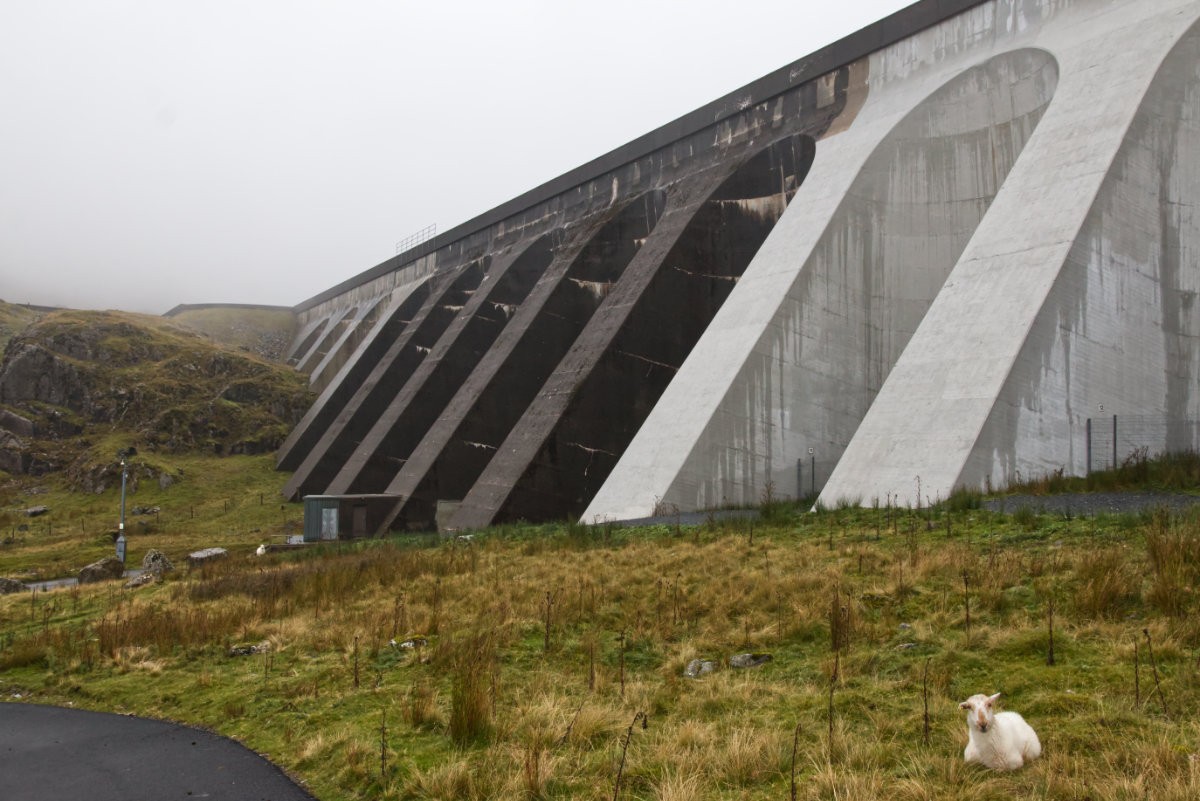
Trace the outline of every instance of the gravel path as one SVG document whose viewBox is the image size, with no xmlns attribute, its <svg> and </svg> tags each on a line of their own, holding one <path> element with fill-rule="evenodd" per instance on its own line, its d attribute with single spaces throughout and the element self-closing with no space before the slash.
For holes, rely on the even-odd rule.
<svg viewBox="0 0 1200 801">
<path fill-rule="evenodd" d="M 1094 516 L 1100 514 L 1118 514 L 1156 508 L 1165 508 L 1178 511 L 1200 503 L 1200 496 L 1177 493 L 1135 492 L 1115 493 L 1081 493 L 1040 496 L 1028 495 L 1014 495 L 984 501 L 983 506 L 989 510 L 1011 513 L 1023 508 L 1029 508 L 1036 512 L 1078 516 Z"/>
<path fill-rule="evenodd" d="M 1100 492 L 1096 493 L 1074 493 L 1051 495 L 1015 495 L 985 500 L 982 505 L 988 510 L 1009 513 L 1025 508 L 1041 513 L 1076 516 L 1093 516 L 1101 514 L 1117 514 L 1157 508 L 1167 508 L 1177 512 L 1200 503 L 1200 495 L 1154 492 Z M 645 518 L 618 522 L 623 526 L 673 525 L 701 525 L 709 520 L 757 518 L 759 514 L 757 509 L 725 510 L 709 513 L 686 513 Z"/>
</svg>

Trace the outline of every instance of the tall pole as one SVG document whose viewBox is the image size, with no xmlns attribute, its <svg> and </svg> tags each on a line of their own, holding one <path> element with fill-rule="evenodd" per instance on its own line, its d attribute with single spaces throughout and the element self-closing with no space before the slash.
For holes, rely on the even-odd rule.
<svg viewBox="0 0 1200 801">
<path fill-rule="evenodd" d="M 126 541 L 124 533 L 125 525 L 125 502 L 127 478 L 127 464 L 123 454 L 121 460 L 122 478 L 120 508 L 120 517 L 118 537 L 116 541 L 116 556 L 123 564 L 126 556 Z"/>
</svg>

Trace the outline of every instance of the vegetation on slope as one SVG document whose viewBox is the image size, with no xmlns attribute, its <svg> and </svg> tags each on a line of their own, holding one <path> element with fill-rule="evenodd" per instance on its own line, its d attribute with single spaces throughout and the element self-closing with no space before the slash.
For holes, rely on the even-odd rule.
<svg viewBox="0 0 1200 801">
<path fill-rule="evenodd" d="M 1012 518 L 978 509 L 978 499 L 961 498 L 934 510 L 826 510 L 808 514 L 776 503 L 766 521 L 713 521 L 697 528 L 509 527 L 477 533 L 470 541 L 401 540 L 364 542 L 256 558 L 247 554 L 135 591 L 88 587 L 0 599 L 0 692 L 6 697 L 123 711 L 197 723 L 237 737 L 303 778 L 320 798 L 634 798 L 1190 799 L 1200 794 L 1196 744 L 1200 739 L 1200 628 L 1194 589 L 1200 567 L 1200 519 L 1163 512 L 1074 519 L 1031 513 Z M 1017 773 L 996 773 L 962 763 L 965 725 L 957 703 L 975 692 L 998 692 L 1038 730 L 1044 757 Z M 770 653 L 774 659 L 757 668 L 734 670 L 726 660 L 738 653 Z M 682 674 L 696 657 L 720 663 L 718 671 L 692 680 Z"/>
<path fill-rule="evenodd" d="M 285 367 L 221 346 L 160 318 L 122 313 L 61 311 L 46 315 L 11 341 L 0 366 L 0 406 L 32 425 L 34 435 L 21 437 L 19 471 L 9 459 L 8 471 L 41 474 L 67 470 L 85 491 L 103 488 L 85 482 L 97 468 L 111 477 L 117 451 L 129 445 L 152 453 L 175 454 L 203 451 L 219 454 L 264 453 L 275 449 L 311 400 L 303 377 Z"/>
<path fill-rule="evenodd" d="M 37 319 L 41 313 L 28 307 L 5 302 L 0 299 L 0 353 L 2 353 L 8 342 L 12 337 L 18 334 Z"/>
<path fill-rule="evenodd" d="M 295 317 L 291 310 L 243 306 L 216 305 L 211 306 L 188 307 L 173 314 L 171 320 L 181 326 L 202 333 L 216 341 L 236 349 L 247 351 L 267 360 L 282 362 L 287 347 L 291 342 L 295 328 Z"/>
<path fill-rule="evenodd" d="M 214 456 L 201 454 L 140 453 L 130 461 L 126 503 L 127 562 L 136 567 L 149 549 L 159 550 L 178 563 L 189 553 L 210 546 L 224 547 L 237 554 L 251 553 L 261 542 L 282 542 L 286 535 L 300 533 L 302 512 L 299 504 L 282 504 L 280 492 L 287 475 L 275 472 L 273 455 Z M 82 492 L 67 474 L 0 477 L 0 577 L 30 582 L 73 576 L 84 566 L 114 553 L 114 538 L 120 517 L 121 468 L 113 457 L 125 439 L 119 436 L 93 446 L 95 472 L 85 480 L 103 490 Z M 48 511 L 33 518 L 25 510 L 44 506 Z"/>
<path fill-rule="evenodd" d="M 0 575 L 27 581 L 73 575 L 83 566 L 113 552 L 112 539 L 120 516 L 121 451 L 138 450 L 128 463 L 127 522 L 130 558 L 139 560 L 146 549 L 158 548 L 174 559 L 211 544 L 245 550 L 299 529 L 299 507 L 278 505 L 284 476 L 273 471 L 273 452 L 311 400 L 304 377 L 287 367 L 215 343 L 164 318 L 112 312 L 60 311 L 43 315 L 12 340 L 0 365 Z"/>
</svg>

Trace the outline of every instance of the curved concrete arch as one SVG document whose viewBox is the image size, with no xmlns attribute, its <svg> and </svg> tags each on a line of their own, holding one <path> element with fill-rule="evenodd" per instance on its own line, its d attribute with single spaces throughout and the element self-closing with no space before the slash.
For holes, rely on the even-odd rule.
<svg viewBox="0 0 1200 801">
<path fill-rule="evenodd" d="M 627 456 L 632 476 L 605 487 L 584 518 L 649 515 L 655 505 L 691 509 L 758 502 L 764 494 L 797 498 L 817 489 L 850 441 L 887 376 L 935 298 L 1053 96 L 1057 80 L 1056 60 L 1043 50 L 1025 48 L 999 54 L 954 76 L 914 105 L 870 151 L 812 249 L 798 266 L 759 264 L 759 269 L 791 270 L 794 277 L 770 320 L 731 377 L 717 379 L 725 389 L 716 409 L 689 438 L 662 441 L 652 424 L 645 426 Z M 695 385 L 711 381 L 708 348 L 727 349 L 730 343 L 709 339 L 682 372 L 663 411 L 684 399 Z M 638 512 L 621 506 L 648 453 L 661 465 L 673 458 L 677 471 L 659 470 L 655 486 L 641 488 Z"/>
<path fill-rule="evenodd" d="M 1021 49 L 997 55 L 953 78 L 909 112 L 870 155 L 789 293 L 788 314 L 778 314 L 736 383 L 724 407 L 745 415 L 727 447 L 694 466 L 709 477 L 696 501 L 701 506 L 757 502 L 765 492 L 798 497 L 820 490 L 944 284 L 1055 94 L 1058 76 L 1057 61 L 1043 49 Z M 766 470 L 754 464 L 760 454 Z"/>
<path fill-rule="evenodd" d="M 1116 414 L 1131 430 L 1144 415 L 1155 421 L 1139 433 L 1138 441 L 1155 453 L 1188 450 L 1200 447 L 1200 390 L 1200 213 L 1200 120 L 1183 110 L 1200 109 L 1200 23 L 1194 23 L 1172 48 L 1158 68 L 1057 279 L 1043 305 L 958 482 L 968 486 L 1000 485 L 1062 469 L 1079 476 L 1088 472 L 1087 419 L 1107 435 Z M 1104 436 L 1104 447 L 1093 448 L 1091 469 L 1113 467 L 1112 439 Z M 1117 463 L 1130 454 L 1129 445 L 1117 448 Z"/>
<path fill-rule="evenodd" d="M 1082 303 L 1068 291 L 1055 292 L 1072 275 L 1071 261 L 1092 247 L 1088 230 L 1107 189 L 1123 169 L 1142 174 L 1129 185 L 1155 186 L 1170 157 L 1142 148 L 1122 166 L 1121 153 L 1139 138 L 1139 120 L 1167 54 L 1200 15 L 1195 3 L 1165 1 L 1105 5 L 1103 14 L 1068 15 L 1045 22 L 1037 39 L 1053 52 L 1060 65 L 1059 87 L 1038 127 L 925 318 L 886 381 L 822 493 L 824 504 L 889 497 L 903 506 L 946 496 L 959 486 L 1002 485 L 1022 475 L 1070 467 L 1073 449 L 1083 448 L 1077 407 L 1056 421 L 1051 408 L 1066 408 L 1054 385 L 1088 386 L 1054 371 L 1080 369 L 1112 374 L 1100 384 L 1132 399 L 1143 371 L 1121 352 L 1094 350 L 1108 359 L 1086 366 L 1074 359 L 1042 358 L 1057 342 L 1087 348 L 1113 338 L 1138 359 L 1155 353 L 1136 340 L 1155 326 L 1103 314 L 1082 321 L 1096 341 L 1090 344 L 1055 322 L 1060 303 Z M 1101 251 L 1115 242 L 1160 242 L 1159 225 L 1138 219 L 1172 213 L 1159 197 L 1145 195 L 1116 216 L 1098 241 Z M 1145 291 L 1134 291 L 1117 302 L 1128 312 L 1148 319 L 1160 313 L 1161 299 L 1144 305 Z M 1127 274 L 1096 270 L 1097 281 L 1123 283 Z M 1044 381 L 1037 396 L 1021 392 L 1021 383 Z M 1137 191 L 1118 193 L 1125 202 L 1137 200 Z M 1137 269 L 1147 270 L 1152 260 L 1140 259 Z"/>
</svg>

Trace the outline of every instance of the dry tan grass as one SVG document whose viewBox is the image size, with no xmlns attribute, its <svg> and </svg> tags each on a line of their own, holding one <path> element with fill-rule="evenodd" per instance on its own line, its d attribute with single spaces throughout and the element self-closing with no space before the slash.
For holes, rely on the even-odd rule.
<svg viewBox="0 0 1200 801">
<path fill-rule="evenodd" d="M 230 727 L 242 737 L 279 737 L 262 746 L 305 775 L 327 775 L 326 797 L 437 798 L 610 798 L 623 738 L 637 711 L 648 713 L 648 727 L 632 733 L 621 798 L 779 798 L 788 796 L 793 726 L 800 722 L 798 786 L 800 798 L 1067 798 L 1195 797 L 1197 732 L 1188 715 L 1200 708 L 1200 623 L 1157 613 L 1140 588 L 1126 593 L 1140 556 L 1136 549 L 1094 548 L 1087 541 L 1012 547 L 991 531 L 951 540 L 902 534 L 879 541 L 837 525 L 832 550 L 822 521 L 817 536 L 786 530 L 749 538 L 730 529 L 634 540 L 621 547 L 583 547 L 568 540 L 508 542 L 484 535 L 469 547 L 404 548 L 387 546 L 310 561 L 256 565 L 253 574 L 229 567 L 110 601 L 90 589 L 77 603 L 104 608 L 115 649 L 110 684 L 152 669 L 159 683 L 185 673 L 185 689 L 226 696 L 194 714 L 201 723 Z M 1017 775 L 998 776 L 961 763 L 965 729 L 955 702 L 981 690 L 999 691 L 1044 733 L 1045 758 Z M 723 660 L 740 651 L 770 651 L 776 660 L 753 670 L 723 669 L 695 681 L 681 675 L 691 658 Z M 37 614 L 2 600 L 0 623 L 26 630 L 70 654 L 66 636 L 39 630 Z M 832 750 L 827 716 L 835 592 L 847 636 L 838 658 Z M 1060 665 L 1047 668 L 1045 600 L 1055 590 L 1062 602 L 1055 633 Z M 166 649 L 161 636 L 186 618 L 207 627 L 193 644 Z M 1160 714 L 1141 629 L 1149 629 L 1171 718 Z M 379 779 L 379 711 L 387 710 L 393 771 Z M 269 642 L 270 656 L 231 661 L 228 643 Z M 921 691 L 927 664 L 932 724 L 930 746 L 922 745 Z M 386 646 L 394 635 L 429 637 L 429 646 L 411 653 Z M 1141 709 L 1132 709 L 1133 642 L 1141 652 Z M 486 724 L 454 746 L 455 715 Z M 972 627 L 965 636 L 962 572 L 970 576 Z M 87 672 L 77 657 L 62 680 L 87 683 Z M 552 598 L 549 649 L 544 649 L 546 594 Z M 356 635 L 362 686 L 352 686 Z M 1110 613 L 1129 603 L 1141 618 Z"/>
</svg>

